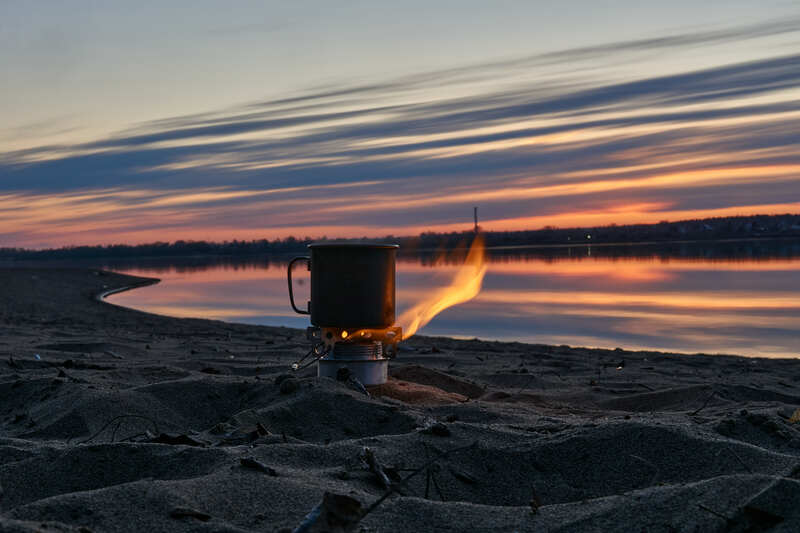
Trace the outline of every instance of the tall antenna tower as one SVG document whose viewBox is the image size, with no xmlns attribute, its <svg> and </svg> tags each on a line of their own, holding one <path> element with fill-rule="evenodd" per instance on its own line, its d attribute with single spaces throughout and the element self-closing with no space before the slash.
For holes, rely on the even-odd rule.
<svg viewBox="0 0 800 533">
<path fill-rule="evenodd" d="M 476 205 L 474 208 L 474 233 L 478 234 L 479 229 L 478 222 L 478 208 Z"/>
</svg>

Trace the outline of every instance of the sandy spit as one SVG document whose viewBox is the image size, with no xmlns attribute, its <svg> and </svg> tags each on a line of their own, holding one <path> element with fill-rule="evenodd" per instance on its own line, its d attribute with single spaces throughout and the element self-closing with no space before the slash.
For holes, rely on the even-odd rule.
<svg viewBox="0 0 800 533">
<path fill-rule="evenodd" d="M 368 446 L 393 482 L 440 456 L 360 521 L 355 531 L 648 531 L 800 531 L 800 361 L 697 354 L 689 355 L 416 337 L 408 341 L 391 367 L 392 381 L 365 394 L 336 381 L 316 378 L 313 367 L 291 376 L 287 367 L 307 350 L 303 331 L 151 315 L 97 301 L 97 294 L 149 280 L 89 269 L 5 269 L 0 270 L 0 531 L 291 531 L 327 492 L 352 496 L 366 508 L 384 494 L 385 488 L 360 457 Z"/>
</svg>

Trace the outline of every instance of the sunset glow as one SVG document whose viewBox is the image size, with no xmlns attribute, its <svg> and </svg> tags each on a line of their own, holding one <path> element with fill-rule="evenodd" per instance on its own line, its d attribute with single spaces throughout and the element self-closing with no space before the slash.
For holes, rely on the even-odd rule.
<svg viewBox="0 0 800 533">
<path fill-rule="evenodd" d="M 143 82 L 134 87 L 124 80 L 110 79 L 111 91 L 70 77 L 35 81 L 26 63 L 56 60 L 32 55 L 32 36 L 0 41 L 0 53 L 9 63 L 7 96 L 0 104 L 0 246 L 38 247 L 163 241 L 383 236 L 470 230 L 472 206 L 480 206 L 481 228 L 490 231 L 642 223 L 719 216 L 800 212 L 800 159 L 796 133 L 800 112 L 800 58 L 792 53 L 800 31 L 798 13 L 788 7 L 763 7 L 735 20 L 691 6 L 693 25 L 681 28 L 689 6 L 650 18 L 637 6 L 636 24 L 587 25 L 569 38 L 531 3 L 491 15 L 508 18 L 482 51 L 472 39 L 425 32 L 412 19 L 394 21 L 421 31 L 419 43 L 387 35 L 367 46 L 342 34 L 335 43 L 351 51 L 347 61 L 328 62 L 300 50 L 304 65 L 273 56 L 253 71 L 246 58 L 255 59 L 217 33 L 172 38 L 228 54 L 200 68 L 188 61 L 141 73 Z M 287 33 L 248 33 L 265 50 L 296 42 L 298 28 L 291 25 Z M 88 79 L 100 78 L 105 59 L 85 49 L 82 62 L 68 63 Z M 419 61 L 409 65 L 407 48 L 471 50 L 442 57 L 419 53 Z M 123 35 L 132 30 L 124 20 L 97 7 L 93 14 Z M 114 52 L 137 73 L 142 66 L 123 58 L 139 53 L 120 41 Z M 167 47 L 180 56 L 175 40 L 142 44 L 155 53 Z M 453 23 L 470 25 L 458 14 L 430 8 Z M 66 27 L 66 49 L 84 38 Z M 222 86 L 206 76 L 221 69 L 229 73 Z M 602 17 L 614 15 L 609 11 L 587 3 L 582 8 Z M 195 12 L 197 28 L 220 23 Z M 172 70 L 207 84 L 183 84 Z M 24 17 L 25 7 L 14 7 L 4 18 Z M 307 27 L 328 27 L 323 19 L 308 18 Z M 110 37 L 83 28 L 101 42 Z M 101 108 L 87 104 L 92 99 L 107 104 Z M 107 102 L 111 94 L 119 94 L 122 101 Z"/>
</svg>

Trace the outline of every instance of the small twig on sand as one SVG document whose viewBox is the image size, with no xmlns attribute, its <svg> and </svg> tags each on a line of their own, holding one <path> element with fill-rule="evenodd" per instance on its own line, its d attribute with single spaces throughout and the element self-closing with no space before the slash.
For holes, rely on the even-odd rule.
<svg viewBox="0 0 800 533">
<path fill-rule="evenodd" d="M 88 438 L 82 441 L 80 441 L 76 444 L 84 444 L 89 442 L 93 440 L 105 431 L 110 425 L 119 420 L 127 418 L 137 418 L 146 420 L 153 424 L 156 433 L 159 434 L 158 424 L 151 418 L 144 415 L 128 414 L 125 414 L 114 417 L 104 424 L 98 431 Z"/>
<path fill-rule="evenodd" d="M 564 381 L 566 381 L 559 373 L 553 370 L 545 370 L 541 372 L 542 374 L 549 373 L 553 374 L 557 377 L 563 382 Z"/>
<path fill-rule="evenodd" d="M 451 449 L 440 453 L 435 457 L 431 459 L 405 477 L 399 482 L 395 484 L 389 489 L 379 498 L 368 507 L 363 514 L 362 518 L 374 510 L 386 499 L 399 489 L 404 488 L 408 481 L 415 477 L 420 473 L 429 469 L 429 467 L 438 461 L 450 455 L 473 448 L 477 446 L 477 441 L 474 441 L 468 445 Z"/>
<path fill-rule="evenodd" d="M 706 399 L 702 405 L 701 407 L 691 413 L 690 412 L 690 416 L 694 416 L 696 415 L 705 408 L 716 393 L 716 392 L 713 388 L 711 392 L 711 393 Z"/>
<path fill-rule="evenodd" d="M 171 510 L 170 513 L 170 517 L 177 519 L 186 518 L 193 518 L 205 522 L 211 519 L 211 516 L 207 513 L 197 510 L 189 508 L 178 507 Z"/>
<path fill-rule="evenodd" d="M 113 432 L 112 430 L 111 441 L 112 443 L 115 442 L 117 432 L 122 424 L 122 420 L 119 420 L 115 426 Z"/>
<path fill-rule="evenodd" d="M 514 395 L 518 395 L 524 390 L 528 387 L 535 377 L 535 374 L 531 374 L 526 381 L 514 394 Z"/>
<path fill-rule="evenodd" d="M 424 497 L 425 499 L 429 499 L 430 490 L 431 478 L 432 474 L 429 468 L 426 472 L 426 484 Z"/>
<path fill-rule="evenodd" d="M 436 490 L 442 502 L 443 502 L 447 501 L 436 479 L 435 472 L 431 474 L 431 479 Z"/>
<path fill-rule="evenodd" d="M 702 504 L 698 504 L 698 507 L 703 510 L 708 512 L 727 522 L 731 521 L 728 517 L 723 514 L 712 509 Z"/>
<path fill-rule="evenodd" d="M 364 510 L 359 501 L 349 496 L 334 494 L 326 492 L 321 502 L 308 513 L 298 527 L 294 529 L 292 533 L 308 533 L 326 531 L 332 533 L 348 533 L 354 531 L 363 518 L 375 509 L 392 494 L 399 491 L 408 481 L 423 471 L 427 471 L 430 477 L 430 467 L 439 460 L 449 455 L 472 448 L 478 445 L 476 440 L 470 444 L 442 452 L 419 467 L 415 469 L 407 476 L 397 483 L 388 482 L 388 487 L 384 494 Z M 374 454 L 366 447 L 364 456 L 374 458 Z M 433 482 L 443 501 L 444 497 L 435 480 Z M 375 458 L 375 464 L 379 464 Z"/>
<path fill-rule="evenodd" d="M 750 474 L 754 474 L 754 472 L 750 467 L 750 466 L 745 463 L 739 455 L 735 452 L 731 446 L 726 447 L 737 460 Z"/>
<path fill-rule="evenodd" d="M 429 499 L 431 481 L 433 474 L 432 470 L 429 466 L 426 470 L 426 482 L 425 495 L 425 499 Z M 426 460 L 430 459 L 429 449 L 427 445 L 424 446 Z M 409 471 L 414 472 L 414 468 Z"/>
<path fill-rule="evenodd" d="M 648 485 L 649 486 L 654 486 L 660 474 L 660 470 L 657 465 L 646 459 L 637 455 L 629 454 L 629 456 L 649 466 L 654 469 L 654 473 Z"/>
<path fill-rule="evenodd" d="M 531 510 L 533 514 L 537 514 L 542 504 L 535 487 L 531 487 L 532 494 L 531 499 L 529 503 Z"/>
</svg>

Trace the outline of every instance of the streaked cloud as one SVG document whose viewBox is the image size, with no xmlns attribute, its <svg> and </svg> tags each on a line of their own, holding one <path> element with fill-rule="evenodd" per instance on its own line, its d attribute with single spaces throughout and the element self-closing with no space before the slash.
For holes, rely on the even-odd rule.
<svg viewBox="0 0 800 533">
<path fill-rule="evenodd" d="M 0 152 L 0 242 L 5 245 L 46 245 L 186 238 L 250 238 L 294 235 L 376 235 L 467 228 L 473 205 L 480 205 L 484 228 L 493 229 L 653 221 L 682 217 L 800 210 L 800 54 L 773 56 L 776 43 L 800 33 L 798 18 L 551 52 L 425 73 L 384 82 L 332 87 L 229 109 L 145 123 L 96 141 Z M 681 72 L 656 74 L 651 64 L 653 52 L 667 58 L 677 50 L 765 41 L 764 57 Z"/>
</svg>

